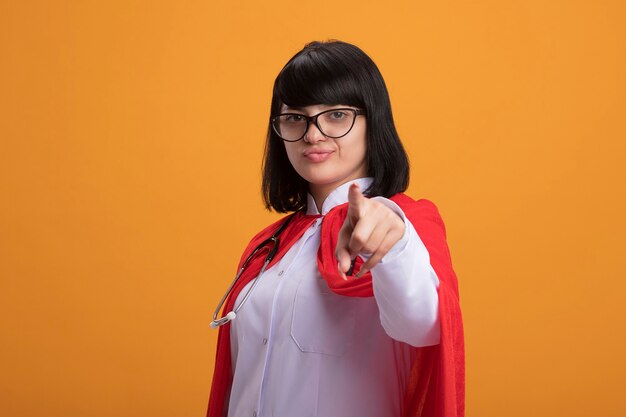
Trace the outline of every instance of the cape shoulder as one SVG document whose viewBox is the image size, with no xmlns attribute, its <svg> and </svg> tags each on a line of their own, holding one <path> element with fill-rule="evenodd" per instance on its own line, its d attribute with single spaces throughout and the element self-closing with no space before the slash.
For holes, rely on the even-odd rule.
<svg viewBox="0 0 626 417">
<path fill-rule="evenodd" d="M 398 204 L 412 224 L 429 252 L 431 263 L 439 279 L 440 283 L 449 288 L 458 300 L 458 280 L 452 264 L 452 258 L 447 241 L 446 229 L 443 221 L 438 209 L 434 203 L 427 199 L 420 199 L 416 201 L 404 194 L 397 194 L 390 199 Z"/>
<path fill-rule="evenodd" d="M 422 220 L 425 220 L 433 222 L 440 227 L 444 237 L 446 237 L 446 228 L 437 206 L 430 200 L 423 198 L 415 200 L 403 193 L 399 193 L 389 198 L 398 204 L 409 218 L 415 216 Z"/>
</svg>

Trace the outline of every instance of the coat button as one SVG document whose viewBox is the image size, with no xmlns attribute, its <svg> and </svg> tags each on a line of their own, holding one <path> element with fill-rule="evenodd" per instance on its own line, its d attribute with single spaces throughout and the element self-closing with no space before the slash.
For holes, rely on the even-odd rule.
<svg viewBox="0 0 626 417">
<path fill-rule="evenodd" d="M 265 345 L 266 345 L 268 341 L 268 340 L 267 338 L 263 338 L 262 342 L 264 346 Z"/>
<path fill-rule="evenodd" d="M 284 274 L 284 270 L 281 270 L 278 274 L 278 276 L 282 276 Z"/>
</svg>

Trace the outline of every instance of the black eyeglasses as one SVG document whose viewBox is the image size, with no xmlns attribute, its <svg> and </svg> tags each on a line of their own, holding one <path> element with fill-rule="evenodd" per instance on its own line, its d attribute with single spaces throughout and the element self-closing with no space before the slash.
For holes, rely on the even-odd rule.
<svg viewBox="0 0 626 417">
<path fill-rule="evenodd" d="M 352 128 L 355 122 L 357 115 L 366 115 L 365 111 L 360 109 L 346 108 L 336 108 L 321 112 L 313 116 L 309 116 L 299 113 L 284 113 L 271 117 L 270 121 L 274 131 L 283 141 L 294 142 L 301 140 L 307 133 L 310 123 L 314 123 L 324 136 L 335 139 L 345 136 Z"/>
</svg>

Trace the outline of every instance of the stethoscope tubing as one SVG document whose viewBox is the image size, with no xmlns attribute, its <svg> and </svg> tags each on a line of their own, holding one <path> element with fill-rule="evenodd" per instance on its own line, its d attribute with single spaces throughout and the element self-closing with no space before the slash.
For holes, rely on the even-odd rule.
<svg viewBox="0 0 626 417">
<path fill-rule="evenodd" d="M 279 241 L 278 236 L 286 227 L 298 212 L 295 212 L 287 218 L 287 219 L 271 237 L 260 243 L 246 259 L 242 265 L 235 278 L 220 301 L 214 313 L 212 322 L 210 324 L 210 328 L 217 328 L 228 323 L 234 319 L 241 308 L 249 297 L 256 286 L 260 278 L 278 251 Z M 254 279 L 250 288 L 238 306 L 223 317 L 218 320 L 219 313 L 231 292 L 241 276 L 245 268 L 249 262 L 256 254 L 259 250 L 265 247 L 269 243 L 273 243 L 272 247 L 269 251 L 265 261 L 259 273 Z"/>
</svg>

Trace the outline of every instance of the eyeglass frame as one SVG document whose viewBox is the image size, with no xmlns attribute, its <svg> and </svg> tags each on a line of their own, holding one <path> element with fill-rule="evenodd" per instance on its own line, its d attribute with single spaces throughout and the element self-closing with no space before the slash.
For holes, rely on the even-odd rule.
<svg viewBox="0 0 626 417">
<path fill-rule="evenodd" d="M 280 139 L 286 142 L 296 142 L 303 139 L 307 133 L 311 123 L 314 123 L 318 130 L 326 137 L 334 139 L 340 138 L 348 134 L 352 129 L 358 115 L 362 115 L 366 116 L 366 111 L 361 109 L 347 108 L 335 108 L 323 111 L 311 116 L 299 113 L 295 113 L 291 112 L 287 113 L 283 113 L 270 117 L 270 123 L 274 131 Z M 318 123 L 318 117 L 323 114 L 340 110 L 348 110 L 354 112 L 354 117 L 351 125 L 347 132 L 339 136 L 330 136 L 325 134 Z M 306 129 L 300 138 L 293 140 L 289 140 L 282 137 L 279 133 L 274 123 L 279 116 L 292 115 L 304 117 L 307 123 Z"/>
</svg>

